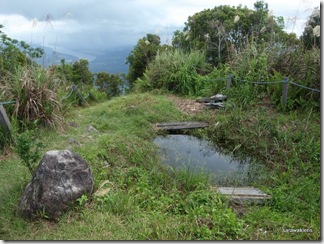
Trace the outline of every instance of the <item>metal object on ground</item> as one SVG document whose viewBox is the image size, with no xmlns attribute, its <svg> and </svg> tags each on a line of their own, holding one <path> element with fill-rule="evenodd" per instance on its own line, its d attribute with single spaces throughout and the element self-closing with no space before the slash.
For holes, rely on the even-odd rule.
<svg viewBox="0 0 324 244">
<path fill-rule="evenodd" d="M 223 101 L 227 99 L 227 96 L 225 95 L 220 94 L 216 94 L 216 95 L 209 97 L 215 101 Z"/>
<path fill-rule="evenodd" d="M 216 94 L 216 95 L 209 97 L 205 97 L 197 99 L 196 100 L 197 102 L 202 103 L 210 103 L 221 102 L 225 100 L 227 100 L 227 96 L 225 95 L 220 94 Z"/>
<path fill-rule="evenodd" d="M 224 103 L 220 102 L 213 102 L 211 103 L 205 103 L 205 106 L 211 108 L 224 108 L 224 106 L 225 108 Z"/>
</svg>

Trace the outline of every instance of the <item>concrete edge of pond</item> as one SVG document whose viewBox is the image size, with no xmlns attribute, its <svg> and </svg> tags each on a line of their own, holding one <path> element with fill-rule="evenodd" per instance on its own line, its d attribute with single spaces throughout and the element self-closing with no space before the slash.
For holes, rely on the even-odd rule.
<svg viewBox="0 0 324 244">
<path fill-rule="evenodd" d="M 192 129 L 203 128 L 208 127 L 208 123 L 204 122 L 194 121 L 188 121 L 184 122 L 174 122 L 156 123 L 153 127 L 157 130 L 175 130 Z"/>
<path fill-rule="evenodd" d="M 271 196 L 264 193 L 260 190 L 256 188 L 252 187 L 213 187 L 213 190 L 223 195 L 224 195 L 228 196 L 230 200 L 236 203 L 243 204 L 249 203 L 264 204 L 267 200 L 271 199 Z"/>
</svg>

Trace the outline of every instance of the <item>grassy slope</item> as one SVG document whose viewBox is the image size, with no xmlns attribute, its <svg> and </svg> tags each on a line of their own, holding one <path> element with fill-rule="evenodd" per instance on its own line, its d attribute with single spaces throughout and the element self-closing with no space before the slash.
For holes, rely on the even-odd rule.
<svg viewBox="0 0 324 244">
<path fill-rule="evenodd" d="M 320 112 L 313 112 L 312 109 L 304 111 L 279 112 L 268 106 L 253 105 L 245 109 L 238 106 L 233 106 L 229 110 L 221 111 L 215 117 L 206 116 L 211 125 L 204 135 L 213 141 L 219 146 L 223 146 L 227 151 L 250 156 L 262 166 L 257 168 L 256 186 L 273 196 L 267 207 L 253 206 L 243 218 L 247 226 L 246 230 L 251 239 L 298 239 L 319 238 L 320 234 L 320 118 Z M 311 233 L 283 233 L 283 229 L 312 229 Z M 203 119 L 203 115 L 199 118 Z"/>
<path fill-rule="evenodd" d="M 156 149 L 151 140 L 157 135 L 151 125 L 156 122 L 192 119 L 189 115 L 181 114 L 165 96 L 146 94 L 136 94 L 118 98 L 87 108 L 73 110 L 66 120 L 78 123 L 78 128 L 68 127 L 64 133 L 39 131 L 39 139 L 46 145 L 45 151 L 55 149 L 71 149 L 87 160 L 93 171 L 95 178 L 95 190 L 106 180 L 110 180 L 106 187 L 111 191 L 103 197 L 89 199 L 85 204 L 78 204 L 56 222 L 41 220 L 31 223 L 20 218 L 16 210 L 23 189 L 30 179 L 27 169 L 22 166 L 15 154 L 0 162 L 0 239 L 9 240 L 60 240 L 75 239 L 97 240 L 184 239 L 190 240 L 197 239 L 318 239 L 320 234 L 320 201 L 319 197 L 320 179 L 319 145 L 320 137 L 319 115 L 315 113 L 301 114 L 282 114 L 264 109 L 258 109 L 246 111 L 233 107 L 229 110 L 217 112 L 216 116 L 208 112 L 198 115 L 195 119 L 210 121 L 211 126 L 206 130 L 199 130 L 195 133 L 209 138 L 231 151 L 246 153 L 268 166 L 260 172 L 264 177 L 254 184 L 274 196 L 266 206 L 247 206 L 239 213 L 229 205 L 227 200 L 211 191 L 208 185 L 208 176 L 202 174 L 195 176 L 185 170 L 168 173 L 160 166 Z M 284 233 L 283 228 L 295 228 L 312 229 L 313 233 Z M 93 125 L 100 133 L 86 131 L 88 125 Z M 77 140 L 81 145 L 68 143 L 70 138 Z"/>
</svg>

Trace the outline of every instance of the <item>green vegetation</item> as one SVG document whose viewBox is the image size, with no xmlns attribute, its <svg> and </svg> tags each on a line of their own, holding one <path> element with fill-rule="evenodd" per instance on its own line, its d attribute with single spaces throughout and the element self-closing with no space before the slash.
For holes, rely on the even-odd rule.
<svg viewBox="0 0 324 244">
<path fill-rule="evenodd" d="M 312 13 L 309 17 L 306 23 L 306 26 L 304 30 L 303 34 L 301 38 L 304 44 L 304 45 L 307 49 L 311 49 L 315 46 L 320 48 L 320 22 L 321 24 L 320 15 L 320 10 L 318 9 L 314 9 Z"/>
<path fill-rule="evenodd" d="M 188 17 L 183 31 L 175 31 L 173 38 L 172 47 L 163 47 L 157 42 L 152 46 L 145 44 L 150 35 L 149 34 L 138 42 L 128 59 L 130 66 L 130 75 L 134 69 L 140 73 L 131 78 L 131 85 L 141 91 L 146 91 L 154 89 L 165 89 L 173 93 L 185 96 L 204 96 L 219 92 L 223 92 L 224 82 L 219 80 L 232 75 L 234 85 L 240 87 L 245 81 L 256 82 L 272 82 L 281 81 L 286 77 L 291 81 L 310 88 L 320 90 L 320 45 L 319 41 L 320 35 L 319 30 L 320 19 L 319 10 L 315 8 L 308 20 L 303 35 L 298 39 L 295 34 L 288 34 L 283 30 L 284 26 L 283 18 L 273 16 L 268 8 L 268 4 L 263 1 L 257 1 L 254 5 L 254 11 L 242 6 L 234 7 L 223 5 L 210 9 L 205 10 Z M 320 94 L 295 86 L 289 86 L 289 98 L 288 110 L 310 105 L 319 109 Z M 282 86 L 265 85 L 257 88 L 254 84 L 245 84 L 244 93 L 249 100 L 257 97 L 267 97 L 274 104 L 281 106 L 280 94 L 282 94 Z"/>
<path fill-rule="evenodd" d="M 206 111 L 193 117 L 179 112 L 167 96 L 144 93 L 124 96 L 86 108 L 81 108 L 70 112 L 65 120 L 78 123 L 78 127 L 66 127 L 63 133 L 42 129 L 38 130 L 38 138 L 45 146 L 43 152 L 52 149 L 64 149 L 69 148 L 82 156 L 90 164 L 95 180 L 95 191 L 105 180 L 110 182 L 103 187 L 109 188 L 108 194 L 78 200 L 78 204 L 59 219 L 57 223 L 51 223 L 44 219 L 30 224 L 16 214 L 17 206 L 24 187 L 30 178 L 27 168 L 22 167 L 16 155 L 7 156 L 1 163 L 1 233 L 2 239 L 49 240 L 70 239 L 169 240 L 265 239 L 269 240 L 296 239 L 318 239 L 320 235 L 320 118 L 318 112 L 310 111 L 307 115 L 296 111 L 285 113 L 259 106 L 252 111 L 241 107 L 239 101 L 228 101 L 233 105 L 230 109 L 217 112 L 217 117 L 212 111 Z M 164 121 L 190 120 L 191 119 L 210 121 L 210 127 L 206 130 L 200 130 L 195 134 L 208 138 L 229 151 L 235 150 L 238 155 L 244 154 L 254 158 L 264 166 L 254 186 L 272 195 L 272 200 L 265 206 L 246 206 L 238 208 L 216 193 L 209 187 L 208 176 L 203 173 L 195 175 L 186 169 L 169 171 L 161 165 L 157 153 L 157 149 L 152 142 L 157 133 L 151 124 Z M 289 229 L 312 229 L 312 233 L 289 233 L 282 230 Z M 87 132 L 86 127 L 91 124 L 98 130 L 98 135 Z M 81 146 L 68 144 L 71 137 L 79 141 Z"/>
<path fill-rule="evenodd" d="M 99 88 L 99 90 L 106 93 L 108 98 L 110 98 L 121 95 L 122 92 L 121 87 L 122 86 L 123 86 L 125 82 L 121 76 L 122 75 L 110 74 L 109 74 L 105 72 L 100 72 L 98 74 L 97 73 L 96 84 Z"/>
<path fill-rule="evenodd" d="M 81 59 L 81 60 L 75 62 L 72 66 L 72 77 L 71 81 L 75 84 L 85 84 L 92 85 L 93 81 L 93 76 L 91 72 L 89 70 L 89 66 L 88 68 L 89 63 L 88 60 Z"/>
<path fill-rule="evenodd" d="M 42 125 L 53 128 L 61 126 L 63 119 L 61 109 L 61 104 L 57 95 L 57 91 L 60 84 L 60 80 L 56 78 L 54 73 L 48 70 L 35 66 L 31 65 L 19 68 L 18 68 L 11 74 L 6 76 L 1 80 L 0 87 L 3 92 L 2 93 L 1 100 L 8 101 L 16 101 L 12 111 L 9 110 L 17 120 L 19 124 L 19 129 L 30 126 L 31 124 Z"/>
<path fill-rule="evenodd" d="M 188 17 L 183 31 L 176 31 L 173 40 L 173 46 L 190 51 L 193 49 L 205 49 L 207 53 L 207 60 L 212 64 L 216 66 L 226 63 L 235 58 L 236 54 L 250 42 L 256 42 L 257 44 L 268 43 L 276 43 L 285 42 L 289 39 L 291 45 L 298 40 L 294 34 L 289 35 L 283 31 L 284 25 L 282 17 L 274 17 L 269 11 L 268 4 L 263 1 L 257 1 L 254 5 L 254 10 L 249 9 L 240 5 L 238 7 L 234 7 L 227 5 L 221 5 L 211 9 L 207 9 Z"/>
<path fill-rule="evenodd" d="M 265 231 L 263 239 L 276 239 L 275 235 L 281 235 L 282 240 L 286 238 L 279 229 L 291 228 L 315 229 L 320 225 L 320 150 L 320 113 L 311 109 L 306 112 L 294 111 L 284 113 L 277 111 L 267 104 L 261 105 L 257 103 L 251 104 L 253 109 L 245 108 L 244 110 L 238 101 L 230 100 L 232 107 L 218 113 L 216 117 L 207 119 L 213 124 L 206 132 L 205 136 L 224 148 L 228 151 L 243 156 L 248 156 L 263 164 L 267 168 L 259 171 L 259 178 L 258 187 L 272 195 L 272 199 L 267 207 L 252 207 L 246 219 L 251 224 L 250 228 L 261 228 Z M 299 238 L 307 238 L 308 234 L 303 234 Z M 262 212 L 263 217 L 259 216 Z"/>
<path fill-rule="evenodd" d="M 199 93 L 203 87 L 203 85 L 199 79 L 199 75 L 207 74 L 208 70 L 208 65 L 205 60 L 205 56 L 204 52 L 196 51 L 190 53 L 186 53 L 178 49 L 176 50 L 165 51 L 157 54 L 155 58 L 148 66 L 144 74 L 143 79 L 137 79 L 135 89 L 142 91 L 158 89 L 169 91 L 183 95 L 199 95 Z"/>
<path fill-rule="evenodd" d="M 165 46 L 160 46 L 160 37 L 156 35 L 152 34 L 147 34 L 146 36 L 139 40 L 137 44 L 131 52 L 129 56 L 127 58 L 127 62 L 129 65 L 129 71 L 127 77 L 132 88 L 133 83 L 137 78 L 141 78 L 147 66 L 155 57 L 159 50 L 163 50 L 168 48 L 168 46 L 164 45 Z"/>
<path fill-rule="evenodd" d="M 5 105 L 12 124 L 13 140 L 7 140 L 1 130 L 0 181 L 0 239 L 9 240 L 287 240 L 320 240 L 320 121 L 320 94 L 301 87 L 290 85 L 287 106 L 281 103 L 282 81 L 285 77 L 306 87 L 320 90 L 320 47 L 318 27 L 320 22 L 318 9 L 314 10 L 300 39 L 283 31 L 283 18 L 270 15 L 267 3 L 258 0 L 253 11 L 243 7 L 218 6 L 211 10 L 206 10 L 189 17 L 184 30 L 175 32 L 172 46 L 161 46 L 159 37 L 150 33 L 139 40 L 126 61 L 130 64 L 128 78 L 132 92 L 120 97 L 124 76 L 104 73 L 93 74 L 89 71 L 88 60 L 80 60 L 72 64 L 62 63 L 45 69 L 34 63 L 32 59 L 42 55 L 42 50 L 32 49 L 26 43 L 13 40 L 1 32 L 0 55 L 0 101 L 16 101 L 11 105 Z M 157 148 L 152 140 L 159 134 L 153 127 L 153 123 L 186 120 L 207 121 L 210 127 L 192 132 L 195 136 L 207 139 L 223 151 L 242 159 L 249 158 L 257 170 L 251 171 L 252 185 L 271 195 L 271 199 L 264 205 L 235 205 L 222 195 L 218 194 L 210 184 L 213 175 L 202 172 L 194 173 L 187 168 L 171 169 L 161 164 Z M 42 212 L 44 218 L 29 223 L 19 215 L 18 208 L 20 197 L 41 157 L 47 150 L 60 150 L 69 149 L 79 154 L 89 163 L 95 179 L 94 194 L 90 196 L 82 195 L 71 208 L 55 222 L 50 222 Z M 221 93 L 228 96 L 224 110 L 206 110 L 193 114 L 183 113 L 171 99 L 175 95 L 194 99 L 201 96 L 209 96 Z M 226 90 L 226 79 L 232 74 L 232 87 Z M 91 124 L 98 132 L 86 130 Z M 254 84 L 250 81 L 263 81 L 262 85 Z"/>
<path fill-rule="evenodd" d="M 43 144 L 40 142 L 36 142 L 36 136 L 31 133 L 30 131 L 24 131 L 26 132 L 20 134 L 17 138 L 16 145 L 16 150 L 17 154 L 20 158 L 24 166 L 25 165 L 28 169 L 32 176 L 34 172 L 39 161 L 41 156 L 40 153 L 41 149 L 43 148 Z"/>
<path fill-rule="evenodd" d="M 2 31 L 3 25 L 0 25 L 0 73 L 1 77 L 9 74 L 14 71 L 17 66 L 19 67 L 24 66 L 29 63 L 34 59 L 42 57 L 44 54 L 43 50 L 39 48 L 34 48 L 29 45 L 25 42 L 16 40 L 9 37 Z"/>
</svg>

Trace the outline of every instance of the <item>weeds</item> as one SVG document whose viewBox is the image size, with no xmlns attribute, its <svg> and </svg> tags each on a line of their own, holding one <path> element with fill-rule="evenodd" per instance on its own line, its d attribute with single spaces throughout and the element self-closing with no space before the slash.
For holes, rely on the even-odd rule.
<svg viewBox="0 0 324 244">
<path fill-rule="evenodd" d="M 40 142 L 36 142 L 35 144 L 35 137 L 32 133 L 31 131 L 25 131 L 25 132 L 19 135 L 16 140 L 16 151 L 21 160 L 21 161 L 28 169 L 32 176 L 34 172 L 39 160 L 41 156 L 41 151 L 44 147 L 44 145 Z"/>
<path fill-rule="evenodd" d="M 8 134 L 8 132 L 3 130 L 3 129 L 0 125 L 0 152 L 5 151 L 6 147 L 11 146 L 9 145 L 13 144 L 14 140 L 11 133 L 13 132 L 11 130 Z"/>
<path fill-rule="evenodd" d="M 195 174 L 187 168 L 170 170 L 162 165 L 152 141 L 157 134 L 151 127 L 152 123 L 188 119 L 187 115 L 182 114 L 168 101 L 167 96 L 146 94 L 131 94 L 89 107 L 76 109 L 70 113 L 66 119 L 78 120 L 79 127 L 67 129 L 66 133 L 82 139 L 82 145 L 72 148 L 89 163 L 94 175 L 96 189 L 101 188 L 100 184 L 108 180 L 111 184 L 110 190 L 101 196 L 89 197 L 81 197 L 78 202 L 77 211 L 72 210 L 63 215 L 57 223 L 49 223 L 45 220 L 35 223 L 27 223 L 14 214 L 14 209 L 23 190 L 22 186 L 27 184 L 23 173 L 24 169 L 19 160 L 14 157 L 1 162 L 0 169 L 1 193 L 6 200 L 1 201 L 1 217 L 3 239 L 42 239 L 141 240 L 293 240 L 319 239 L 320 233 L 320 164 L 319 117 L 316 111 L 282 113 L 277 111 L 256 107 L 252 110 L 238 106 L 223 110 L 217 111 L 217 115 L 208 112 L 195 115 L 195 119 L 207 120 L 211 126 L 198 132 L 203 137 L 214 141 L 225 151 L 238 155 L 249 155 L 254 161 L 255 169 L 251 173 L 255 175 L 251 183 L 273 197 L 265 206 L 234 206 L 223 196 L 216 193 L 209 185 L 210 175 L 200 172 Z M 65 148 L 69 145 L 65 135 L 38 129 L 38 140 L 47 143 L 47 148 Z M 289 233 L 282 230 L 289 228 L 312 229 L 313 233 Z M 99 132 L 94 135 L 84 129 L 91 123 Z M 31 152 L 35 149 L 31 143 Z M 13 169 L 18 172 L 12 174 Z"/>
<path fill-rule="evenodd" d="M 264 229 L 265 223 L 260 226 L 261 231 L 255 232 L 253 238 L 272 239 L 289 238 L 287 234 L 282 234 L 284 225 L 313 230 L 312 234 L 308 233 L 290 238 L 319 238 L 318 229 L 320 221 L 319 215 L 320 207 L 320 137 L 319 114 L 312 109 L 306 113 L 302 111 L 287 112 L 283 113 L 278 110 L 264 110 L 259 106 L 255 107 L 255 101 L 248 104 L 255 109 L 240 105 L 218 113 L 217 119 L 211 121 L 217 121 L 217 127 L 211 126 L 205 131 L 210 138 L 220 146 L 228 151 L 233 151 L 237 154 L 247 155 L 257 161 L 254 165 L 260 164 L 264 167 L 256 167 L 255 175 L 259 175 L 253 185 L 262 186 L 272 197 L 269 206 L 271 210 L 268 215 L 262 218 L 272 219 L 270 212 L 275 211 L 281 219 L 270 224 Z M 250 214 L 249 218 L 255 219 L 260 216 Z M 301 220 L 298 225 L 294 218 Z M 257 211 L 256 207 L 251 211 Z"/>
<path fill-rule="evenodd" d="M 81 197 L 76 200 L 77 201 L 79 206 L 81 207 L 85 205 L 85 204 L 89 199 L 87 195 L 85 194 L 84 193 Z"/>
<path fill-rule="evenodd" d="M 139 79 L 135 82 L 138 90 L 145 90 L 160 89 L 183 95 L 198 95 L 199 90 L 203 88 L 198 76 L 207 72 L 209 68 L 205 60 L 205 53 L 198 51 L 187 53 L 177 49 L 173 51 L 165 51 L 157 54 L 154 61 L 149 64 L 143 79 Z"/>
</svg>

